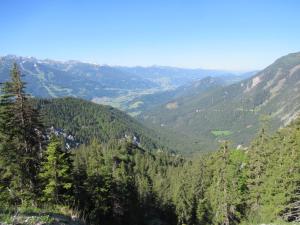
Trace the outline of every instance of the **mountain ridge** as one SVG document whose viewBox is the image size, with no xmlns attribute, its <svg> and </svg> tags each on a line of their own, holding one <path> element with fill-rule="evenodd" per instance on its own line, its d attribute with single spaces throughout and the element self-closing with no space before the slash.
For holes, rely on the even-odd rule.
<svg viewBox="0 0 300 225">
<path fill-rule="evenodd" d="M 167 145 L 163 143 L 164 138 L 159 136 L 152 130 L 146 127 L 136 120 L 128 115 L 126 113 L 112 107 L 98 104 L 82 99 L 68 97 L 63 98 L 45 99 L 33 99 L 35 105 L 39 110 L 43 116 L 42 118 L 46 127 L 51 127 L 63 129 L 66 135 L 71 135 L 80 144 L 90 144 L 94 139 L 102 142 L 106 142 L 113 139 L 130 139 L 135 140 L 135 143 L 149 150 L 154 149 L 168 149 Z"/>
<path fill-rule="evenodd" d="M 198 69 L 198 70 L 179 68 L 165 67 L 126 67 L 103 65 L 94 64 L 82 62 L 76 60 L 62 61 L 47 59 L 41 60 L 34 57 L 25 57 L 13 55 L 0 57 L 0 81 L 4 81 L 8 80 L 11 66 L 15 61 L 24 75 L 24 81 L 28 83 L 27 90 L 32 96 L 45 98 L 70 96 L 82 98 L 102 104 L 107 104 L 125 111 L 132 112 L 132 109 L 135 105 L 134 99 L 164 91 L 168 91 L 198 80 L 211 75 L 218 77 L 223 76 L 226 81 L 234 81 L 242 79 L 242 75 L 237 75 L 224 71 L 208 70 Z M 131 114 L 138 114 L 137 110 Z"/>
<path fill-rule="evenodd" d="M 300 53 L 293 53 L 278 59 L 272 64 L 252 77 L 228 86 L 222 87 L 191 98 L 177 99 L 172 101 L 176 104 L 176 108 L 169 109 L 166 104 L 140 116 L 140 119 L 144 121 L 150 126 L 159 129 L 160 125 L 164 123 L 164 128 L 168 133 L 168 129 L 187 134 L 196 142 L 204 142 L 209 139 L 209 144 L 204 144 L 204 148 L 217 145 L 218 140 L 225 139 L 230 139 L 236 144 L 246 144 L 255 133 L 260 125 L 260 119 L 261 115 L 269 115 L 271 129 L 274 130 L 279 127 L 284 126 L 299 115 L 300 109 Z"/>
</svg>

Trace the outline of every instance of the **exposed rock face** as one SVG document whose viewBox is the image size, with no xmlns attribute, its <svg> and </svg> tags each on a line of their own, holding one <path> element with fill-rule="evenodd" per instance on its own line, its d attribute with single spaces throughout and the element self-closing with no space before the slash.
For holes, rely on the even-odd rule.
<svg viewBox="0 0 300 225">
<path fill-rule="evenodd" d="M 84 222 L 79 220 L 76 216 L 68 216 L 60 214 L 52 213 L 33 213 L 31 214 L 19 214 L 11 215 L 11 218 L 6 222 L 0 222 L 0 225 L 85 225 L 85 223 Z"/>
</svg>

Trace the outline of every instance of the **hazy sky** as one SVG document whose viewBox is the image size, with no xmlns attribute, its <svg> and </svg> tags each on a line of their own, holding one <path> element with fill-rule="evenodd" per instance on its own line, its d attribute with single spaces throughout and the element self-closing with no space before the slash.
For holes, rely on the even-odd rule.
<svg viewBox="0 0 300 225">
<path fill-rule="evenodd" d="M 36 0 L 0 0 L 0 55 L 13 54 L 61 60 L 73 59 L 111 65 L 163 65 L 198 68 L 212 68 L 236 70 L 261 69 L 271 63 L 277 58 L 288 53 L 300 51 L 300 0 L 221 0 L 217 1 L 211 0 L 180 0 L 141 0 L 137 1 L 127 0 Z"/>
</svg>

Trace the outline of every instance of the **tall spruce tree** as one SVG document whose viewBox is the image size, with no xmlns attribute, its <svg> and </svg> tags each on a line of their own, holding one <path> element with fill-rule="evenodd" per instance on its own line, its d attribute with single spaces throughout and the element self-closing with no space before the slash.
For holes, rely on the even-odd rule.
<svg viewBox="0 0 300 225">
<path fill-rule="evenodd" d="M 287 160 L 285 160 L 285 168 L 284 181 L 285 193 L 288 191 L 290 192 L 284 196 L 287 197 L 283 200 L 287 200 L 285 205 L 286 207 L 282 216 L 285 220 L 290 221 L 295 221 L 300 222 L 300 117 L 292 124 L 292 126 L 286 129 L 288 133 L 286 140 L 288 143 L 286 150 L 286 154 Z"/>
<path fill-rule="evenodd" d="M 258 221 L 260 220 L 259 215 L 260 208 L 262 204 L 261 200 L 263 191 L 263 183 L 265 179 L 265 175 L 267 168 L 269 165 L 270 155 L 272 152 L 272 148 L 269 146 L 270 142 L 270 138 L 267 131 L 267 126 L 265 121 L 263 121 L 263 124 L 257 136 L 251 144 L 248 152 L 249 158 L 249 162 L 247 166 L 248 175 L 247 184 L 249 191 L 248 199 L 249 211 L 248 213 L 253 215 Z"/>
<path fill-rule="evenodd" d="M 38 191 L 38 185 L 37 176 L 39 168 L 39 164 L 41 155 L 41 142 L 42 126 L 39 120 L 39 113 L 32 105 L 29 97 L 25 92 L 25 84 L 21 79 L 21 73 L 16 63 L 13 66 L 11 73 L 11 80 L 6 82 L 1 85 L 1 92 L 0 109 L 1 113 L 0 118 L 0 137 L 1 139 L 0 156 L 3 162 L 2 177 L 6 180 L 7 189 L 9 190 L 10 196 L 14 203 L 35 202 Z"/>
<path fill-rule="evenodd" d="M 227 142 L 224 142 L 221 148 L 221 150 L 214 155 L 211 160 L 213 161 L 211 168 L 212 170 L 212 182 L 208 190 L 208 199 L 212 209 L 214 213 L 212 224 L 218 224 L 225 225 L 238 224 L 241 219 L 244 208 L 244 196 L 246 183 L 245 178 L 244 169 L 245 157 L 244 153 L 238 150 L 229 151 Z"/>
<path fill-rule="evenodd" d="M 46 158 L 42 165 L 40 176 L 45 183 L 43 190 L 44 196 L 44 200 L 50 203 L 55 203 L 53 204 L 61 203 L 65 203 L 64 201 L 70 200 L 70 194 L 69 190 L 71 189 L 72 185 L 71 173 L 72 171 L 72 162 L 70 157 L 70 153 L 62 150 L 62 145 L 60 141 L 54 136 L 53 136 L 48 147 L 46 151 Z"/>
</svg>

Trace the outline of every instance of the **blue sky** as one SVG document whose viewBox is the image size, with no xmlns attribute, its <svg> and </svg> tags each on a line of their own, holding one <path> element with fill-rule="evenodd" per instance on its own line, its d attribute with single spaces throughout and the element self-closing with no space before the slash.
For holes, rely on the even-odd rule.
<svg viewBox="0 0 300 225">
<path fill-rule="evenodd" d="M 164 65 L 195 68 L 209 68 L 235 70 L 261 69 L 270 64 L 277 58 L 288 53 L 300 51 L 300 0 L 209 0 L 147 0 L 109 0 L 105 1 L 99 0 L 1 0 L 0 5 L 0 55 L 13 54 L 61 60 L 72 59 L 112 65 Z"/>
</svg>

